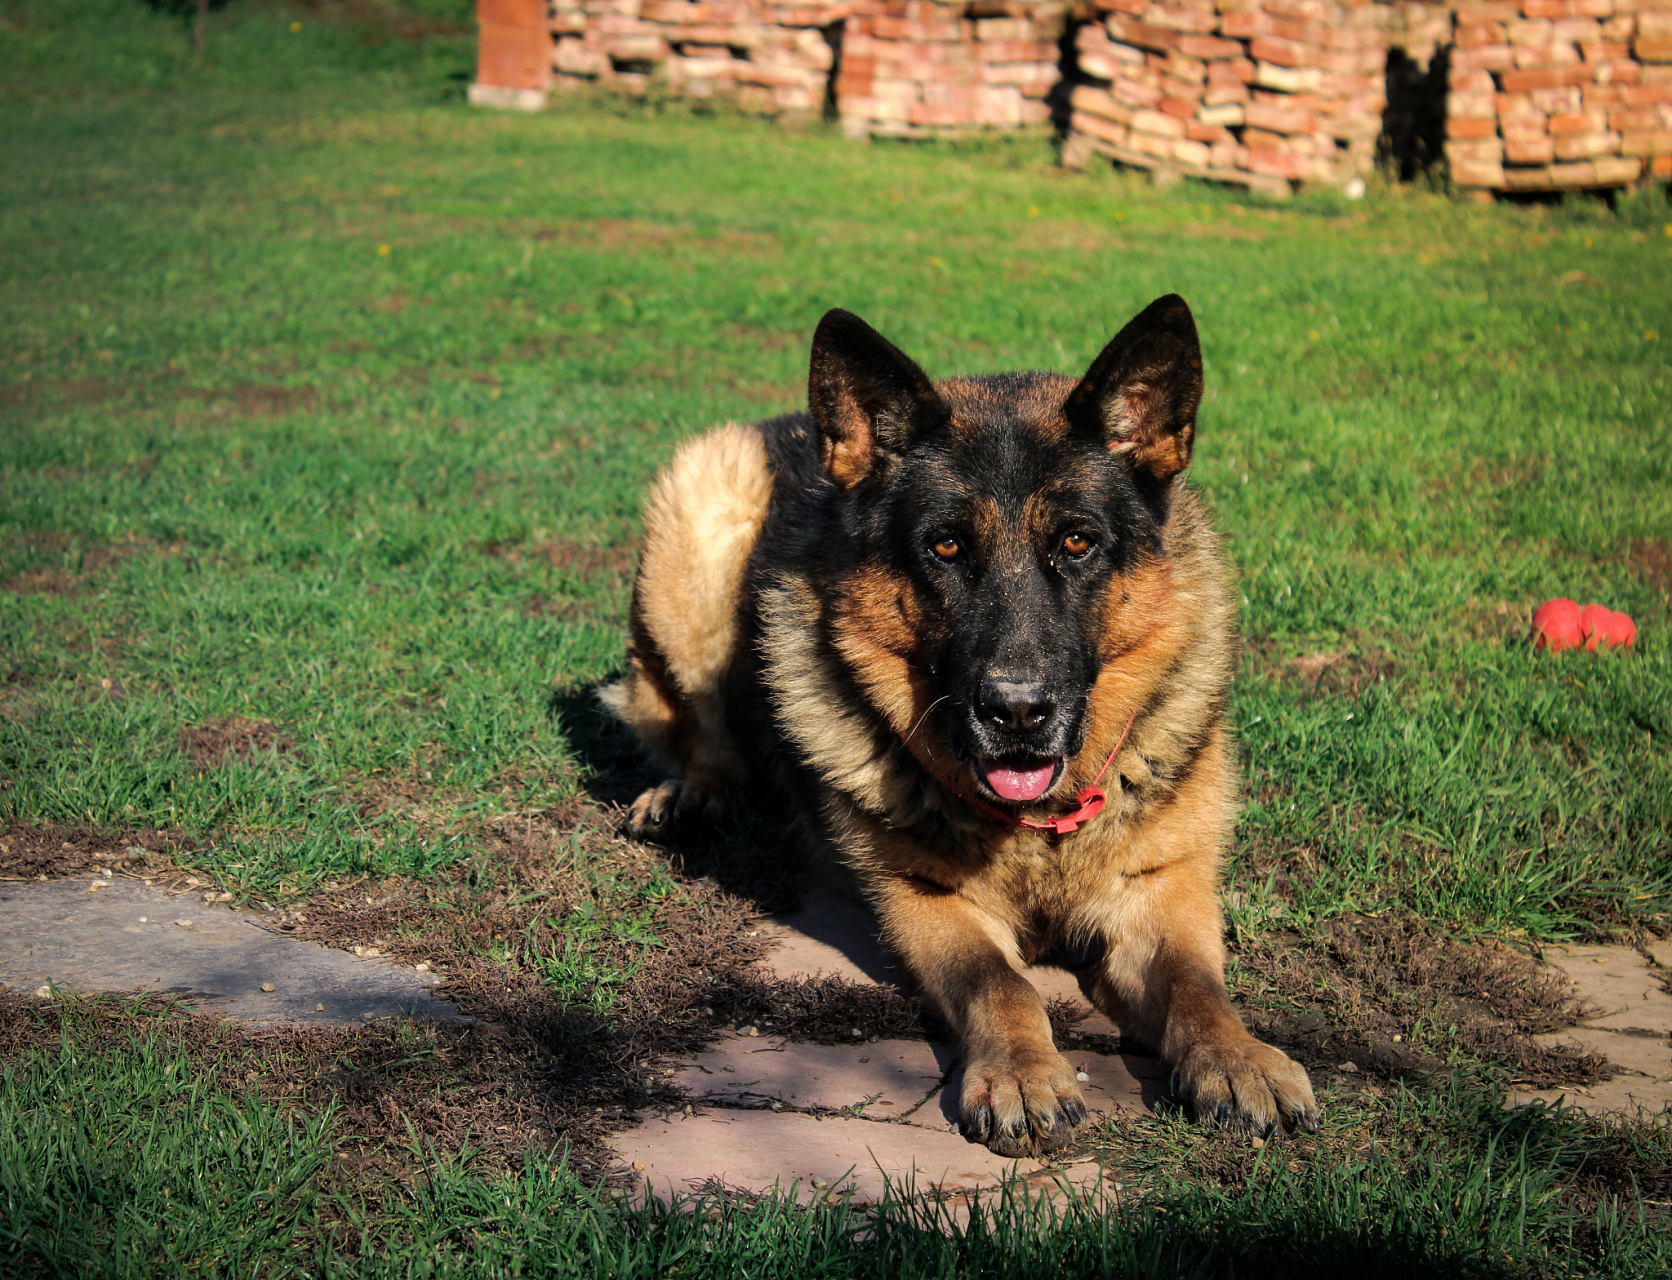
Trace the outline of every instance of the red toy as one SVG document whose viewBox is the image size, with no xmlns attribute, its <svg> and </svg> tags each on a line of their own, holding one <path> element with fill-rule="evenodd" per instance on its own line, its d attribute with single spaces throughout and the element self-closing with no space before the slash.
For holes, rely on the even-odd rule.
<svg viewBox="0 0 1672 1280">
<path fill-rule="evenodd" d="M 1557 598 L 1545 602 L 1534 611 L 1532 619 L 1533 642 L 1535 649 L 1548 649 L 1553 652 L 1579 647 L 1584 643 L 1585 635 L 1581 623 L 1582 612 L 1576 602 L 1565 598 Z"/>
<path fill-rule="evenodd" d="M 1579 614 L 1579 625 L 1587 650 L 1594 651 L 1601 645 L 1611 647 L 1631 647 L 1636 639 L 1636 627 L 1632 619 L 1626 614 L 1610 610 L 1600 604 L 1588 604 Z"/>
</svg>

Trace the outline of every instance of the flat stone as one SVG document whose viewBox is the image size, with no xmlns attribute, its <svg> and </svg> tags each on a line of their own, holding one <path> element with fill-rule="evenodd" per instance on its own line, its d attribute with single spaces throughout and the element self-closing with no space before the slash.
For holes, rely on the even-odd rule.
<svg viewBox="0 0 1672 1280">
<path fill-rule="evenodd" d="M 1660 988 L 1658 977 L 1651 972 L 1644 957 L 1631 946 L 1577 946 L 1548 950 L 1545 955 L 1549 964 L 1565 973 L 1573 982 L 1576 995 L 1593 1007 L 1594 1014 L 1587 1022 L 1632 1010 L 1658 1005 L 1663 1002 L 1672 1007 L 1672 997 Z"/>
<path fill-rule="evenodd" d="M 1507 1095 L 1505 1105 L 1510 1107 L 1542 1102 L 1553 1105 L 1560 1102 L 1592 1115 L 1641 1112 L 1652 1118 L 1672 1109 L 1672 1094 L 1667 1085 L 1632 1075 L 1621 1075 L 1586 1088 L 1572 1087 L 1538 1091 L 1514 1091 Z"/>
<path fill-rule="evenodd" d="M 780 1102 L 793 1107 L 838 1109 L 862 1106 L 879 1117 L 900 1117 L 920 1106 L 940 1086 L 948 1068 L 950 1050 L 923 1042 L 898 1040 L 835 1046 L 762 1039 L 735 1038 L 722 1041 L 679 1071 L 673 1082 L 699 1102 L 740 1103 Z M 933 1107 L 922 1119 L 944 1129 L 945 1122 Z"/>
<path fill-rule="evenodd" d="M 442 980 L 383 959 L 364 958 L 272 933 L 259 914 L 204 903 L 199 896 L 179 895 L 129 879 L 92 877 L 65 881 L 0 884 L 0 983 L 31 991 L 45 983 L 92 992 L 175 991 L 201 1011 L 263 1023 L 288 1020 L 341 1026 L 371 1017 L 414 1016 L 469 1022 L 454 1006 L 436 998 L 430 989 Z"/>
<path fill-rule="evenodd" d="M 1614 1065 L 1641 1076 L 1664 1083 L 1672 1081 L 1672 1044 L 1664 1037 L 1643 1037 L 1581 1027 L 1567 1031 L 1535 1036 L 1533 1041 L 1545 1046 L 1579 1040 L 1602 1054 Z"/>
<path fill-rule="evenodd" d="M 857 1204 L 880 1200 L 887 1185 L 910 1192 L 977 1193 L 996 1190 L 1006 1177 L 1023 1176 L 1036 1184 L 1068 1182 L 1078 1186 L 1096 1186 L 1103 1172 L 1095 1163 L 1085 1162 L 1062 1169 L 1003 1158 L 952 1133 L 903 1124 L 815 1118 L 793 1112 L 727 1111 L 656 1119 L 616 1137 L 614 1145 L 623 1162 L 642 1178 L 646 1191 L 669 1200 L 717 1182 L 731 1188 L 757 1192 L 794 1189 L 801 1203 L 850 1193 Z M 827 1185 L 815 1188 L 813 1178 Z"/>
<path fill-rule="evenodd" d="M 1663 969 L 1672 969 L 1672 939 L 1667 940 L 1656 940 L 1647 944 L 1647 948 L 1655 964 Z"/>
</svg>

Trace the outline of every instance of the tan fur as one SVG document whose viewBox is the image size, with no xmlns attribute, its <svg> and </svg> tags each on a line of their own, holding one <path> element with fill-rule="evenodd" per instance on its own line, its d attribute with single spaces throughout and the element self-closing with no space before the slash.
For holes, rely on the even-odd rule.
<svg viewBox="0 0 1672 1280">
<path fill-rule="evenodd" d="M 750 427 L 730 423 L 684 444 L 657 481 L 647 501 L 645 543 L 635 588 L 630 676 L 600 695 L 645 740 L 680 767 L 685 781 L 714 790 L 744 782 L 747 770 L 728 726 L 723 699 L 725 676 L 737 657 L 742 579 L 770 500 L 772 480 L 760 434 Z"/>
</svg>

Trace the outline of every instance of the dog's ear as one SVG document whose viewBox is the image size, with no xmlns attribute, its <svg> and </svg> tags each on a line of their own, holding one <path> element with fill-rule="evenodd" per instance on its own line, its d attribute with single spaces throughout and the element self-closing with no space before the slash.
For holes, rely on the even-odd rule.
<svg viewBox="0 0 1672 1280">
<path fill-rule="evenodd" d="M 809 382 L 809 408 L 821 432 L 823 469 L 838 486 L 849 490 L 871 473 L 878 463 L 903 454 L 917 435 L 945 423 L 951 413 L 920 367 L 853 313 L 834 308 L 822 318 L 813 337 Z"/>
<path fill-rule="evenodd" d="M 1074 429 L 1100 439 L 1117 456 L 1159 485 L 1168 482 L 1188 465 L 1203 386 L 1202 361 L 1195 325 L 1187 304 L 1177 295 L 1167 295 L 1153 302 L 1126 325 L 1102 351 L 1065 402 L 1064 411 Z"/>
</svg>

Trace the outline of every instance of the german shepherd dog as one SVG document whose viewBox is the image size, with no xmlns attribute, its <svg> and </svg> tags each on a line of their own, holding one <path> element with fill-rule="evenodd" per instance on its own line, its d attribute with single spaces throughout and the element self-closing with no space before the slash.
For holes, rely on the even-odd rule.
<svg viewBox="0 0 1672 1280">
<path fill-rule="evenodd" d="M 1236 656 L 1235 603 L 1217 538 L 1198 499 L 1181 478 L 1191 454 L 1203 370 L 1194 321 L 1182 298 L 1163 296 L 1125 326 L 1079 380 L 1040 371 L 930 381 L 919 366 L 855 315 L 832 309 L 812 338 L 808 412 L 717 429 L 683 446 L 652 490 L 630 619 L 629 672 L 603 698 L 677 773 L 631 806 L 627 828 L 637 838 L 680 840 L 722 816 L 726 793 L 752 783 L 773 783 L 857 875 L 898 964 L 957 1035 L 963 1054 L 961 1132 L 1002 1155 L 1044 1154 L 1064 1145 L 1087 1113 L 1074 1070 L 1054 1046 L 1043 1002 L 1022 971 L 1036 961 L 1073 967 L 1094 1004 L 1173 1067 L 1173 1091 L 1202 1121 L 1253 1134 L 1317 1126 L 1317 1107 L 1304 1069 L 1248 1034 L 1227 997 L 1217 870 L 1234 821 L 1236 768 L 1224 712 Z"/>
</svg>

